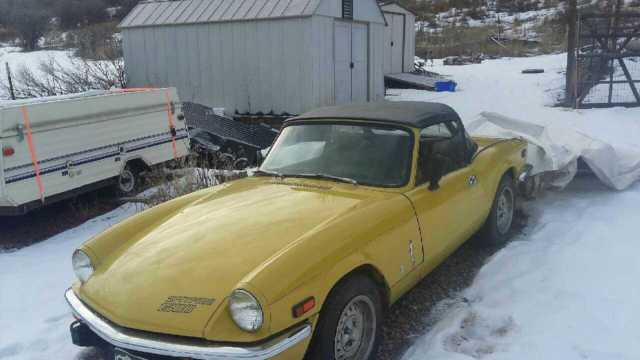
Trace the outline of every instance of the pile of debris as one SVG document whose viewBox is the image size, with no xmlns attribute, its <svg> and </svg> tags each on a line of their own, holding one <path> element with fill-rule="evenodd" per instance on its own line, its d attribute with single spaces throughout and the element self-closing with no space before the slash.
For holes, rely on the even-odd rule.
<svg viewBox="0 0 640 360">
<path fill-rule="evenodd" d="M 185 102 L 182 109 L 188 126 L 190 130 L 192 149 L 204 163 L 205 167 L 224 170 L 241 170 L 257 164 L 260 159 L 258 152 L 271 146 L 275 138 L 279 134 L 277 130 L 262 124 L 247 124 L 239 122 L 216 113 L 212 108 L 200 104 Z"/>
<path fill-rule="evenodd" d="M 446 65 L 450 66 L 455 65 L 461 65 L 478 64 L 482 63 L 483 59 L 483 55 L 477 55 L 475 56 L 452 56 L 448 57 L 443 60 L 443 64 Z"/>
</svg>

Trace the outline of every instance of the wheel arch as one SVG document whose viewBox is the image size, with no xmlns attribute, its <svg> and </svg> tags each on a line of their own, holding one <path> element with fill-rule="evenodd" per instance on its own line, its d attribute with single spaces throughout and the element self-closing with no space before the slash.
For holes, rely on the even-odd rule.
<svg viewBox="0 0 640 360">
<path fill-rule="evenodd" d="M 515 166 L 511 165 L 503 172 L 503 173 L 500 178 L 500 182 L 505 176 L 509 175 L 514 182 L 516 178 L 517 180 L 517 174 L 518 172 Z"/>
<path fill-rule="evenodd" d="M 128 159 L 123 159 L 121 168 L 121 172 L 129 165 L 135 168 L 136 170 L 141 171 L 147 171 L 151 169 L 151 166 L 140 156 L 135 156 L 137 157 L 126 158 Z"/>
<path fill-rule="evenodd" d="M 383 304 L 385 308 L 390 305 L 391 293 L 390 287 L 386 279 L 382 273 L 377 267 L 370 263 L 364 263 L 357 266 L 346 273 L 336 281 L 334 283 L 327 293 L 325 300 L 329 298 L 334 290 L 342 283 L 351 277 L 360 275 L 368 278 L 373 281 L 380 292 L 381 299 L 383 300 Z"/>
</svg>

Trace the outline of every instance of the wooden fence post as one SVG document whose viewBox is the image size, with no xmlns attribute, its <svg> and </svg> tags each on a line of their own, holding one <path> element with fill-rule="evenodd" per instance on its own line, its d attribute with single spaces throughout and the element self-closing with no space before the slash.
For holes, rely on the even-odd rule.
<svg viewBox="0 0 640 360">
<path fill-rule="evenodd" d="M 565 102 L 567 106 L 575 107 L 577 96 L 577 59 L 576 55 L 577 41 L 577 0 L 569 0 L 568 19 L 568 35 L 567 56 Z"/>
<path fill-rule="evenodd" d="M 8 62 L 5 64 L 6 69 L 10 92 L 11 100 L 16 100 L 13 83 L 12 77 L 10 69 Z"/>
</svg>

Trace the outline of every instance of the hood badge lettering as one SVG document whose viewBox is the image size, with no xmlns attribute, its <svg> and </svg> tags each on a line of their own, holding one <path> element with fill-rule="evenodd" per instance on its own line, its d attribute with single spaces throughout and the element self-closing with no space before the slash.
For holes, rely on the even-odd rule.
<svg viewBox="0 0 640 360">
<path fill-rule="evenodd" d="M 176 313 L 189 314 L 193 312 L 198 306 L 212 306 L 216 299 L 210 298 L 199 298 L 195 297 L 175 296 L 170 296 L 159 306 L 158 312 L 165 312 Z"/>
</svg>

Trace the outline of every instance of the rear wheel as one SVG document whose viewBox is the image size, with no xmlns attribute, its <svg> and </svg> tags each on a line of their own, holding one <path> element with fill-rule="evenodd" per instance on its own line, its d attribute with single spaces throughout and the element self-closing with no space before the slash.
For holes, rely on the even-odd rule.
<svg viewBox="0 0 640 360">
<path fill-rule="evenodd" d="M 381 297 L 376 284 L 365 275 L 355 275 L 343 281 L 334 288 L 323 307 L 307 358 L 315 360 L 365 360 L 374 359 L 380 340 L 383 313 Z"/>
<path fill-rule="evenodd" d="M 481 232 L 483 242 L 489 245 L 504 245 L 507 241 L 511 232 L 512 227 L 515 214 L 516 204 L 516 192 L 512 177 L 507 174 L 502 179 L 499 185 L 490 214 Z"/>
</svg>

